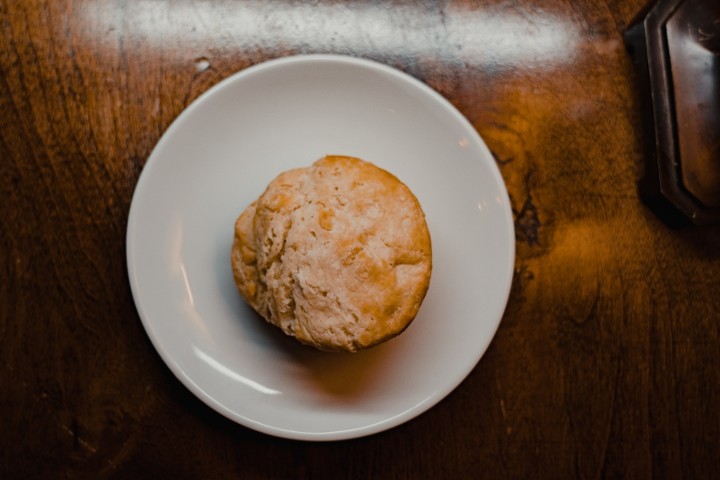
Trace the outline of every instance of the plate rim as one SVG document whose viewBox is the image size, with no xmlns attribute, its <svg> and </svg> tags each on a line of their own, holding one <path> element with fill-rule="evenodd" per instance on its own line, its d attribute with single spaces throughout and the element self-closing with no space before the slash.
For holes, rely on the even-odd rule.
<svg viewBox="0 0 720 480">
<path fill-rule="evenodd" d="M 126 235 L 126 262 L 133 301 L 145 331 L 157 353 L 176 378 L 194 395 L 209 407 L 235 423 L 267 435 L 286 439 L 308 441 L 336 441 L 364 437 L 394 428 L 427 412 L 460 386 L 483 357 L 496 335 L 509 301 L 514 273 L 514 266 L 516 254 L 515 231 L 508 190 L 494 157 L 479 133 L 464 115 L 445 97 L 428 85 L 410 74 L 378 61 L 341 54 L 301 54 L 276 58 L 258 63 L 242 69 L 221 80 L 199 95 L 176 116 L 161 135 L 144 164 L 132 193 L 128 216 Z M 198 386 L 177 361 L 163 346 L 158 334 L 143 307 L 134 259 L 140 206 L 136 200 L 138 192 L 144 190 L 157 155 L 185 121 L 213 95 L 246 77 L 281 66 L 308 62 L 323 62 L 352 65 L 382 72 L 414 86 L 434 99 L 468 131 L 473 142 L 492 160 L 488 168 L 503 197 L 502 203 L 506 208 L 505 222 L 506 234 L 509 239 L 503 300 L 498 305 L 499 310 L 497 318 L 493 318 L 492 332 L 478 348 L 471 366 L 455 375 L 459 380 L 455 381 L 449 389 L 436 390 L 409 408 L 371 424 L 352 428 L 318 432 L 308 432 L 272 426 L 238 413 L 228 407 Z"/>
</svg>

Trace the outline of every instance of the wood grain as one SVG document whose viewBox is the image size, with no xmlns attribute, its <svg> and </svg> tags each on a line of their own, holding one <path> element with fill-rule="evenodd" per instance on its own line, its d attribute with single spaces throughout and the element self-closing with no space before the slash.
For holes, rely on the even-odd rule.
<svg viewBox="0 0 720 480">
<path fill-rule="evenodd" d="M 0 0 L 0 349 L 3 361 L 0 367 L 0 478 L 712 478 L 720 451 L 720 230 L 716 228 L 669 230 L 639 203 L 635 184 L 642 174 L 642 126 L 632 67 L 620 35 L 644 2 L 640 0 L 559 0 L 423 2 L 289 2 L 66 0 Z M 501 326 L 487 354 L 459 388 L 428 413 L 393 430 L 362 439 L 326 444 L 295 442 L 268 437 L 229 422 L 202 404 L 172 376 L 152 347 L 140 323 L 128 285 L 124 240 L 131 195 L 146 159 L 168 124 L 197 96 L 230 74 L 261 61 L 295 53 L 340 53 L 379 60 L 421 79 L 449 99 L 475 126 L 496 157 L 511 196 L 515 216 L 517 256 L 513 291 Z"/>
</svg>

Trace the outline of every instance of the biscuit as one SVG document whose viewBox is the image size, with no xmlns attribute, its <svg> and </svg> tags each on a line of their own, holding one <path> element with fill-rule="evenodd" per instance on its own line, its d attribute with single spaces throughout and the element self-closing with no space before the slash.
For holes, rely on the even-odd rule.
<svg viewBox="0 0 720 480">
<path fill-rule="evenodd" d="M 301 342 L 323 350 L 353 352 L 370 347 L 400 334 L 414 319 L 429 287 L 432 265 L 431 239 L 421 206 L 408 187 L 390 173 L 360 159 L 340 156 L 328 156 L 315 162 L 312 166 L 284 172 L 272 181 L 261 196 L 241 213 L 236 222 L 231 255 L 234 279 L 241 296 L 264 318 Z"/>
</svg>

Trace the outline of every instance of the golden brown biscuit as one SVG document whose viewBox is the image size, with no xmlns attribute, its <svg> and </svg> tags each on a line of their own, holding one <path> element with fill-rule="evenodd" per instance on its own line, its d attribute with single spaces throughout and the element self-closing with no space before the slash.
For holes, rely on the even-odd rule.
<svg viewBox="0 0 720 480">
<path fill-rule="evenodd" d="M 391 174 L 365 161 L 353 157 L 328 156 L 307 167 L 284 172 L 270 183 L 264 193 L 239 216 L 236 222 L 232 256 L 234 280 L 243 298 L 264 318 L 298 340 L 323 350 L 352 352 L 378 344 L 401 333 L 415 317 L 428 289 L 431 272 L 431 242 L 423 211 L 409 188 Z"/>
</svg>

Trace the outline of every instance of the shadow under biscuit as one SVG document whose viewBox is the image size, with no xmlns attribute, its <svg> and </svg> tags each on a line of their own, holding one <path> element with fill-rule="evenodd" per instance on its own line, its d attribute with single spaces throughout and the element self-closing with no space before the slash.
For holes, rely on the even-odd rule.
<svg viewBox="0 0 720 480">
<path fill-rule="evenodd" d="M 346 400 L 355 399 L 359 400 L 374 391 L 386 363 L 392 361 L 392 340 L 368 349 L 352 353 L 322 351 L 311 346 L 303 344 L 294 338 L 285 334 L 281 329 L 269 323 L 253 310 L 252 320 L 262 324 L 256 328 L 256 333 L 264 335 L 263 340 L 288 362 L 294 365 L 293 373 L 298 376 L 298 380 L 310 383 L 317 391 Z"/>
</svg>

